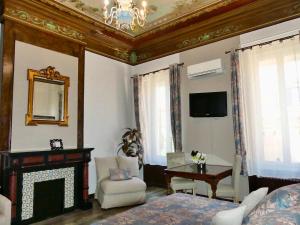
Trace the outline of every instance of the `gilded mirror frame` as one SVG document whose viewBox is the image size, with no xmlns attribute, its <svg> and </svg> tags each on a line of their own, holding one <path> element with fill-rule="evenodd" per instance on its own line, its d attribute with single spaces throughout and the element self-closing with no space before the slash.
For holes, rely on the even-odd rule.
<svg viewBox="0 0 300 225">
<path fill-rule="evenodd" d="M 68 126 L 69 115 L 68 114 L 68 95 L 70 84 L 70 77 L 61 75 L 58 71 L 56 71 L 54 67 L 50 66 L 47 67 L 47 68 L 39 70 L 28 69 L 28 72 L 27 77 L 29 86 L 28 87 L 28 107 L 26 116 L 25 123 L 28 126 L 36 126 L 39 124 L 44 124 L 64 126 Z M 56 120 L 38 119 L 34 119 L 33 113 L 34 87 L 35 80 L 45 80 L 42 82 L 51 83 L 52 83 L 56 81 L 59 81 L 64 83 L 64 106 L 63 113 L 64 111 L 63 120 Z"/>
</svg>

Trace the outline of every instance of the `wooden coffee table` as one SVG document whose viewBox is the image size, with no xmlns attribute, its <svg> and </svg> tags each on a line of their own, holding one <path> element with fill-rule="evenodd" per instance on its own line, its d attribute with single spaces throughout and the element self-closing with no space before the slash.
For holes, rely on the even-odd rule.
<svg viewBox="0 0 300 225">
<path fill-rule="evenodd" d="M 217 185 L 220 180 L 228 176 L 232 176 L 232 167 L 228 166 L 214 165 L 206 165 L 206 169 L 204 170 L 199 169 L 197 165 L 195 164 L 185 164 L 187 165 L 183 165 L 167 169 L 165 169 L 165 176 L 167 184 L 168 190 L 168 195 L 169 193 L 170 195 L 171 191 L 170 185 L 172 176 L 173 177 L 179 177 L 186 178 L 194 180 L 199 180 L 204 181 L 211 185 L 212 194 L 213 192 L 212 198 L 216 198 Z"/>
</svg>

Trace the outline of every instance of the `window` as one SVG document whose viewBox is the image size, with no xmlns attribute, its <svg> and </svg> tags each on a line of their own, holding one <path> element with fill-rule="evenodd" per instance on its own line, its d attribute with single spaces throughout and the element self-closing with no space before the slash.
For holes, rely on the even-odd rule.
<svg viewBox="0 0 300 225">
<path fill-rule="evenodd" d="M 254 175 L 287 178 L 300 178 L 300 46 L 299 39 L 296 38 L 282 42 L 276 42 L 269 45 L 254 48 L 240 53 L 241 72 L 242 104 L 247 156 L 248 169 L 249 175 Z"/>
<path fill-rule="evenodd" d="M 174 151 L 171 128 L 170 107 L 170 89 L 169 70 L 163 70 L 156 73 L 148 75 L 142 78 L 141 82 L 141 86 L 139 102 L 140 108 L 140 120 L 143 142 L 145 150 L 144 153 L 144 159 L 145 163 L 155 165 L 166 165 L 166 153 Z"/>
</svg>

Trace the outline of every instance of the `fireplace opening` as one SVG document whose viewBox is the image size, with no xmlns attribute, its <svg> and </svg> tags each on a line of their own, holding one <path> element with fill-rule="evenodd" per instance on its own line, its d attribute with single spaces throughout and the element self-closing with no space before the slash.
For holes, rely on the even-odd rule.
<svg viewBox="0 0 300 225">
<path fill-rule="evenodd" d="M 64 197 L 65 183 L 65 179 L 55 179 L 57 180 L 52 180 L 40 182 L 35 182 L 34 185 L 33 211 L 34 217 L 38 220 L 46 219 L 47 218 L 56 216 L 62 214 L 64 211 Z"/>
</svg>

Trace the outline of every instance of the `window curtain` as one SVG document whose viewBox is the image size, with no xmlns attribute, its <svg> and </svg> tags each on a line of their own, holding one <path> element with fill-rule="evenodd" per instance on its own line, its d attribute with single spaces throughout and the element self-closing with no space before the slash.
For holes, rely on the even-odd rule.
<svg viewBox="0 0 300 225">
<path fill-rule="evenodd" d="M 241 102 L 243 118 L 245 142 L 248 174 L 268 177 L 289 178 L 300 178 L 300 49 L 299 36 L 295 38 L 262 46 L 258 46 L 251 49 L 240 52 L 240 64 L 241 78 L 239 82 L 241 89 Z"/>
<path fill-rule="evenodd" d="M 136 76 L 133 77 L 133 87 L 134 103 L 134 111 L 136 124 L 137 130 L 141 131 L 140 123 L 139 110 L 139 95 L 140 95 L 139 91 L 141 84 L 141 77 L 136 75 Z"/>
<path fill-rule="evenodd" d="M 159 165 L 166 165 L 166 153 L 175 151 L 172 139 L 170 111 L 170 87 L 169 70 L 163 70 L 158 72 L 141 77 L 139 101 L 139 116 L 144 148 L 144 160 L 146 164 Z"/>
<path fill-rule="evenodd" d="M 232 102 L 232 112 L 234 131 L 235 144 L 236 154 L 241 156 L 242 160 L 241 174 L 243 175 L 247 175 L 246 154 L 246 152 L 244 142 L 243 130 L 241 114 L 240 95 L 240 91 L 239 82 L 240 78 L 239 67 L 239 57 L 238 53 L 232 51 L 231 56 L 231 70 L 232 68 L 231 76 L 231 80 Z"/>
<path fill-rule="evenodd" d="M 181 116 L 181 101 L 180 88 L 181 76 L 180 78 L 181 71 L 181 67 L 177 64 L 175 64 L 170 66 L 170 102 L 171 124 L 173 140 L 173 141 L 175 152 L 182 152 L 182 135 Z"/>
</svg>

